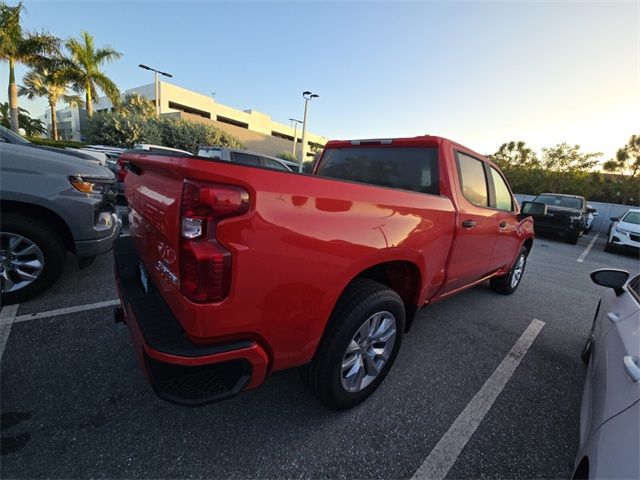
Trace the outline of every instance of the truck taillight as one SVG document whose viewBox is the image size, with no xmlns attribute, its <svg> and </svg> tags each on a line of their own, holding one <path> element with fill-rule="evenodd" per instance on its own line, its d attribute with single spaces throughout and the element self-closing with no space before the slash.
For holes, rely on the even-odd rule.
<svg viewBox="0 0 640 480">
<path fill-rule="evenodd" d="M 184 180 L 181 203 L 180 234 L 180 277 L 182 293 L 190 300 L 196 302 L 214 302 L 222 300 L 228 296 L 231 278 L 231 253 L 221 246 L 216 239 L 216 225 L 220 220 L 244 214 L 249 210 L 249 193 L 239 186 Z"/>
</svg>

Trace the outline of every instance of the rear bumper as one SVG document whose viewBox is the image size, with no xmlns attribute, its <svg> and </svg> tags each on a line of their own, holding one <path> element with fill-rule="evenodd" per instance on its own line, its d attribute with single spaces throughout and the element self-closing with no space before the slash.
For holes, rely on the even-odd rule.
<svg viewBox="0 0 640 480">
<path fill-rule="evenodd" d="M 165 400 L 182 405 L 199 406 L 229 398 L 241 391 L 257 387 L 264 381 L 269 363 L 267 354 L 261 346 L 252 340 L 241 340 L 212 344 L 196 344 L 190 341 L 179 323 L 149 278 L 149 293 L 144 291 L 139 275 L 140 261 L 130 237 L 123 237 L 114 242 L 115 274 L 125 320 L 130 332 L 139 362 L 156 394 Z"/>
</svg>

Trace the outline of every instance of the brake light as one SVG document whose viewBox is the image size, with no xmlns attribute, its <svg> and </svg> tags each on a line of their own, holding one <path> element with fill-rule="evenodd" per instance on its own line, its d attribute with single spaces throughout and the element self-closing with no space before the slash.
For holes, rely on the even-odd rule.
<svg viewBox="0 0 640 480">
<path fill-rule="evenodd" d="M 184 180 L 181 203 L 180 234 L 180 271 L 181 291 L 189 300 L 200 303 L 221 301 L 229 295 L 231 276 L 231 253 L 218 243 L 216 237 L 216 225 L 220 220 L 244 214 L 249 210 L 249 193 L 239 186 Z"/>
<path fill-rule="evenodd" d="M 117 160 L 116 166 L 117 172 L 117 178 L 118 182 L 124 182 L 127 172 L 126 166 L 127 162 L 123 159 L 120 156 Z"/>
</svg>

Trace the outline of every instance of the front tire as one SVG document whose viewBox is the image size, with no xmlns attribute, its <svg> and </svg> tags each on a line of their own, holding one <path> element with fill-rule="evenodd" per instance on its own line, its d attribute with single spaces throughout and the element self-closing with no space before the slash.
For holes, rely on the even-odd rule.
<svg viewBox="0 0 640 480">
<path fill-rule="evenodd" d="M 522 247 L 512 267 L 507 274 L 499 277 L 492 278 L 490 281 L 490 286 L 493 291 L 505 295 L 510 295 L 516 291 L 521 281 L 526 265 L 528 255 L 528 251 L 526 247 Z"/>
<path fill-rule="evenodd" d="M 576 234 L 567 234 L 566 238 L 566 242 L 570 244 L 575 245 L 577 244 L 580 237 L 580 234 L 578 233 Z"/>
<path fill-rule="evenodd" d="M 49 287 L 60 277 L 64 264 L 65 248 L 59 236 L 49 227 L 40 221 L 23 216 L 7 213 L 2 216 L 0 227 L 0 297 L 2 305 L 19 303 L 34 297 Z"/>
<path fill-rule="evenodd" d="M 368 279 L 356 279 L 346 290 L 338 302 L 331 316 L 328 328 L 311 364 L 303 369 L 303 378 L 315 396 L 327 407 L 334 410 L 342 410 L 351 408 L 361 403 L 375 391 L 391 369 L 400 347 L 405 324 L 405 311 L 403 302 L 397 293 L 384 285 Z"/>
</svg>

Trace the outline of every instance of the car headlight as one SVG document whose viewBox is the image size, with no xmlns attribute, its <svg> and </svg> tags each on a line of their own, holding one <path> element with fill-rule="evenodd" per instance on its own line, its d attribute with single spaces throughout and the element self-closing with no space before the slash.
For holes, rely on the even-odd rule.
<svg viewBox="0 0 640 480">
<path fill-rule="evenodd" d="M 569 217 L 572 223 L 573 222 L 577 222 L 581 220 L 581 215 L 574 215 Z"/>
<path fill-rule="evenodd" d="M 615 229 L 618 233 L 625 235 L 627 235 L 631 233 L 631 232 L 622 228 L 618 226 L 616 226 Z"/>
<path fill-rule="evenodd" d="M 109 179 L 89 177 L 78 175 L 76 176 L 69 177 L 70 184 L 77 190 L 83 193 L 103 196 L 111 192 L 113 188 L 114 181 Z"/>
</svg>

